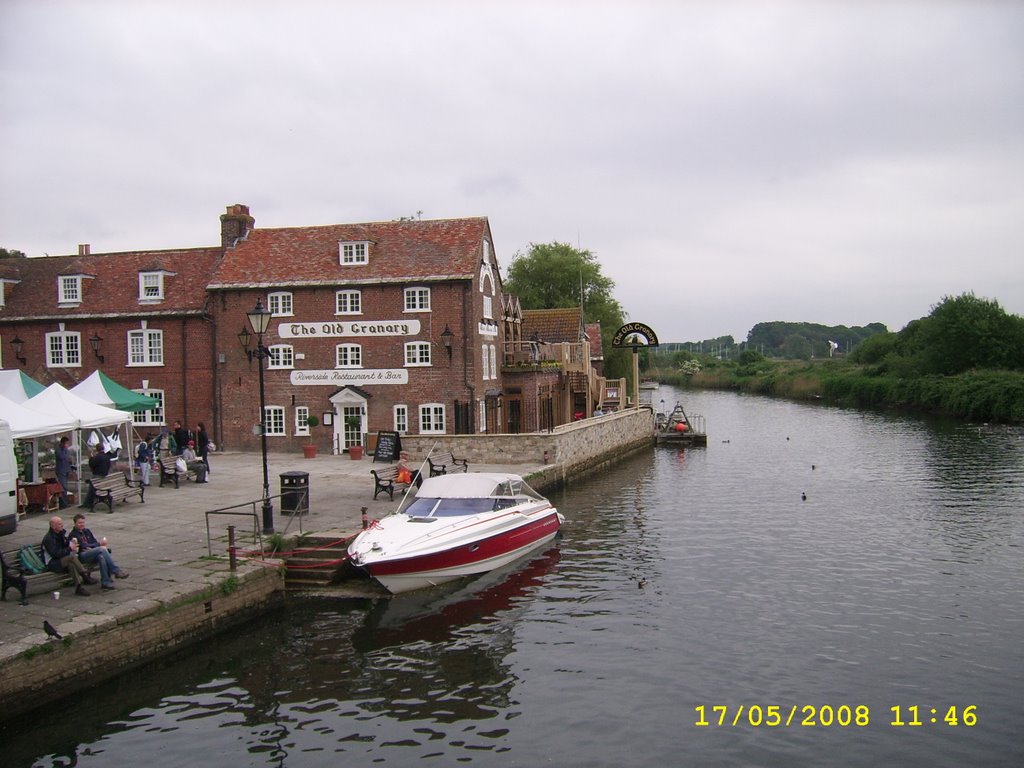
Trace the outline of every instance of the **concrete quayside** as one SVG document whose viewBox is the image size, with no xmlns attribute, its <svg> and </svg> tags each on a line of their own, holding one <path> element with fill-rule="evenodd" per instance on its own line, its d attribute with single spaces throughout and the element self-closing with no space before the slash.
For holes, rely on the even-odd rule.
<svg viewBox="0 0 1024 768">
<path fill-rule="evenodd" d="M 368 581 L 354 581 L 335 587 L 326 585 L 344 551 L 344 542 L 360 531 L 363 506 L 371 518 L 380 518 L 398 507 L 383 494 L 373 501 L 372 455 L 354 461 L 347 455 L 322 455 L 309 460 L 300 455 L 270 453 L 268 459 L 275 516 L 274 530 L 284 536 L 290 568 L 280 559 L 241 555 L 233 571 L 228 553 L 227 526 L 235 525 L 239 552 L 258 551 L 261 514 L 262 464 L 260 454 L 223 452 L 212 455 L 210 483 L 160 486 L 155 472 L 142 503 L 135 499 L 116 505 L 112 515 L 101 505 L 93 511 L 71 507 L 59 513 L 70 530 L 72 516 L 81 511 L 94 534 L 108 537 L 115 562 L 131 574 L 109 591 L 90 586 L 90 597 L 75 596 L 72 589 L 62 588 L 58 600 L 49 592 L 29 592 L 28 605 L 20 606 L 14 589 L 0 605 L 0 701 L 5 702 L 0 718 L 6 719 L 71 694 L 279 606 L 294 589 L 345 598 L 380 598 L 388 595 Z M 418 462 L 431 450 L 448 450 L 469 460 L 470 471 L 505 471 L 522 475 L 542 494 L 654 443 L 654 414 L 647 408 L 639 408 L 575 422 L 544 433 L 497 435 L 402 436 L 402 446 Z M 278 478 L 296 472 L 308 474 L 308 513 L 300 515 L 282 514 Z M 16 532 L 0 540 L 5 550 L 24 544 L 38 545 L 49 526 L 49 513 L 34 513 L 20 519 Z M 207 511 L 235 506 L 246 514 L 229 516 L 207 515 Z M 46 620 L 63 636 L 50 639 L 42 628 Z"/>
</svg>

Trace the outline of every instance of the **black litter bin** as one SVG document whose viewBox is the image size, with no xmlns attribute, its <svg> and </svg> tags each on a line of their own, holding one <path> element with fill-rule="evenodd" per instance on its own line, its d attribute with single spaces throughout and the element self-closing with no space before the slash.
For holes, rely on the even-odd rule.
<svg viewBox="0 0 1024 768">
<path fill-rule="evenodd" d="M 281 508 L 282 513 L 288 515 L 301 514 L 307 514 L 309 509 L 309 473 L 299 471 L 291 471 L 280 474 Z"/>
</svg>

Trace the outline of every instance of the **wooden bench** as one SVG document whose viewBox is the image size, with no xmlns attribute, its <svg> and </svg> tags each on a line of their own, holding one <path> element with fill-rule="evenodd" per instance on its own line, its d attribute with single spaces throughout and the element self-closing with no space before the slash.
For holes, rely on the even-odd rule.
<svg viewBox="0 0 1024 768">
<path fill-rule="evenodd" d="M 123 472 L 114 472 L 104 477 L 93 478 L 88 481 L 94 492 L 90 509 L 91 513 L 97 503 L 108 503 L 108 512 L 113 513 L 113 506 L 115 501 L 123 501 L 132 496 L 137 495 L 143 504 L 145 490 L 140 481 L 131 482 Z"/>
<path fill-rule="evenodd" d="M 448 451 L 428 456 L 427 460 L 430 468 L 430 477 L 458 472 L 468 472 L 468 461 L 464 459 L 456 459 L 453 455 L 451 451 Z"/>
<path fill-rule="evenodd" d="M 405 490 L 413 483 L 410 482 L 398 482 L 399 465 L 393 465 L 377 470 L 371 469 L 370 472 L 373 475 L 375 483 L 374 494 L 374 500 L 378 498 L 379 493 L 384 492 L 388 493 L 389 497 L 392 501 L 394 492 L 398 486 Z"/>
<path fill-rule="evenodd" d="M 173 481 L 175 488 L 179 488 L 179 478 L 182 477 L 195 481 L 196 479 L 196 472 L 189 470 L 183 473 L 179 472 L 177 467 L 176 462 L 179 457 L 172 455 L 162 457 L 159 461 L 160 473 L 160 487 L 164 486 L 166 482 Z"/>
<path fill-rule="evenodd" d="M 0 583 L 0 600 L 6 601 L 7 591 L 12 588 L 17 589 L 20 594 L 20 605 L 27 605 L 27 593 L 29 588 L 45 586 L 48 591 L 52 588 L 73 584 L 72 576 L 65 571 L 58 573 L 48 570 L 38 573 L 33 573 L 23 568 L 19 559 L 20 545 L 16 548 L 0 551 L 0 571 L 2 571 L 2 583 Z M 95 568 L 95 563 L 83 564 L 87 572 L 91 572 Z M 41 558 L 43 554 L 41 546 L 36 549 Z"/>
</svg>

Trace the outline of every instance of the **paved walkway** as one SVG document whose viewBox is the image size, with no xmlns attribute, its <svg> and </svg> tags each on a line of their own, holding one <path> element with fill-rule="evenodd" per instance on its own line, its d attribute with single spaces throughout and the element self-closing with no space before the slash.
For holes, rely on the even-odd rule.
<svg viewBox="0 0 1024 768">
<path fill-rule="evenodd" d="M 60 513 L 69 531 L 74 513 L 85 512 L 87 525 L 97 537 L 107 536 L 117 566 L 130 572 L 130 578 L 115 581 L 116 590 L 101 591 L 98 584 L 88 587 L 90 597 L 75 596 L 72 589 L 62 588 L 56 601 L 49 592 L 29 591 L 28 606 L 20 606 L 14 589 L 8 592 L 7 602 L 0 602 L 0 662 L 47 640 L 42 628 L 44 618 L 60 631 L 79 632 L 130 616 L 135 611 L 150 610 L 154 600 L 162 603 L 205 590 L 209 585 L 219 583 L 228 571 L 225 537 L 227 524 L 236 524 L 240 546 L 248 546 L 254 530 L 245 517 L 223 518 L 215 530 L 211 522 L 214 558 L 208 556 L 206 511 L 255 501 L 256 518 L 261 519 L 262 465 L 259 453 L 218 453 L 211 457 L 212 472 L 206 485 L 183 480 L 176 490 L 171 483 L 159 488 L 159 473 L 154 473 L 143 504 L 136 497 L 116 505 L 111 515 L 104 504 L 92 511 L 70 507 Z M 372 457 L 355 461 L 346 456 L 321 455 L 313 460 L 290 454 L 269 454 L 268 461 L 271 496 L 281 493 L 281 473 L 297 471 L 309 473 L 309 515 L 294 517 L 282 514 L 280 499 L 274 499 L 274 528 L 278 533 L 297 534 L 300 524 L 305 533 L 352 536 L 361 528 L 361 507 L 366 506 L 371 519 L 381 517 L 397 507 L 383 494 L 373 501 Z M 50 515 L 38 512 L 20 519 L 16 532 L 0 539 L 0 547 L 6 550 L 24 544 L 38 544 L 48 528 Z M 473 471 L 509 471 L 527 475 L 540 467 L 475 465 Z M 241 561 L 240 568 L 263 567 Z"/>
</svg>

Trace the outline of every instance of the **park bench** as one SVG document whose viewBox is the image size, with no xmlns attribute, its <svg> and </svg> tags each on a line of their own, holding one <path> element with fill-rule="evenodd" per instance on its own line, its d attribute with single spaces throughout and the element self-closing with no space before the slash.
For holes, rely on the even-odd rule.
<svg viewBox="0 0 1024 768">
<path fill-rule="evenodd" d="M 71 576 L 66 572 L 57 573 L 46 569 L 40 573 L 33 573 L 24 568 L 19 559 L 20 546 L 14 548 L 0 551 L 0 571 L 2 571 L 2 583 L 0 583 L 0 600 L 6 601 L 6 595 L 8 590 L 13 588 L 18 590 L 21 597 L 20 604 L 27 605 L 27 593 L 29 588 L 45 586 L 48 591 L 52 588 L 73 584 Z M 91 572 L 96 564 L 84 564 L 86 571 Z M 42 558 L 42 549 L 40 545 L 38 552 Z"/>
<path fill-rule="evenodd" d="M 92 487 L 94 492 L 90 506 L 90 512 L 94 510 L 96 503 L 107 503 L 108 511 L 112 514 L 114 502 L 124 501 L 131 496 L 137 495 L 143 504 L 145 490 L 140 481 L 130 481 L 123 472 L 114 472 L 104 477 L 94 477 L 88 481 Z"/>
<path fill-rule="evenodd" d="M 370 469 L 375 481 L 374 496 L 374 500 L 376 500 L 380 492 L 387 492 L 390 498 L 393 502 L 393 496 L 396 486 L 401 487 L 403 490 L 408 488 L 411 482 L 398 482 L 398 474 L 400 470 L 399 465 L 393 465 L 377 470 Z"/>
<path fill-rule="evenodd" d="M 468 472 L 468 461 L 465 459 L 456 459 L 450 451 L 430 455 L 427 458 L 430 469 L 430 477 L 458 472 Z"/>
<path fill-rule="evenodd" d="M 160 473 L 160 487 L 164 486 L 166 482 L 173 481 L 175 488 L 179 488 L 179 479 L 182 477 L 195 481 L 196 479 L 196 473 L 191 470 L 184 472 L 179 472 L 176 462 L 179 457 L 172 455 L 163 456 L 159 461 Z"/>
</svg>

